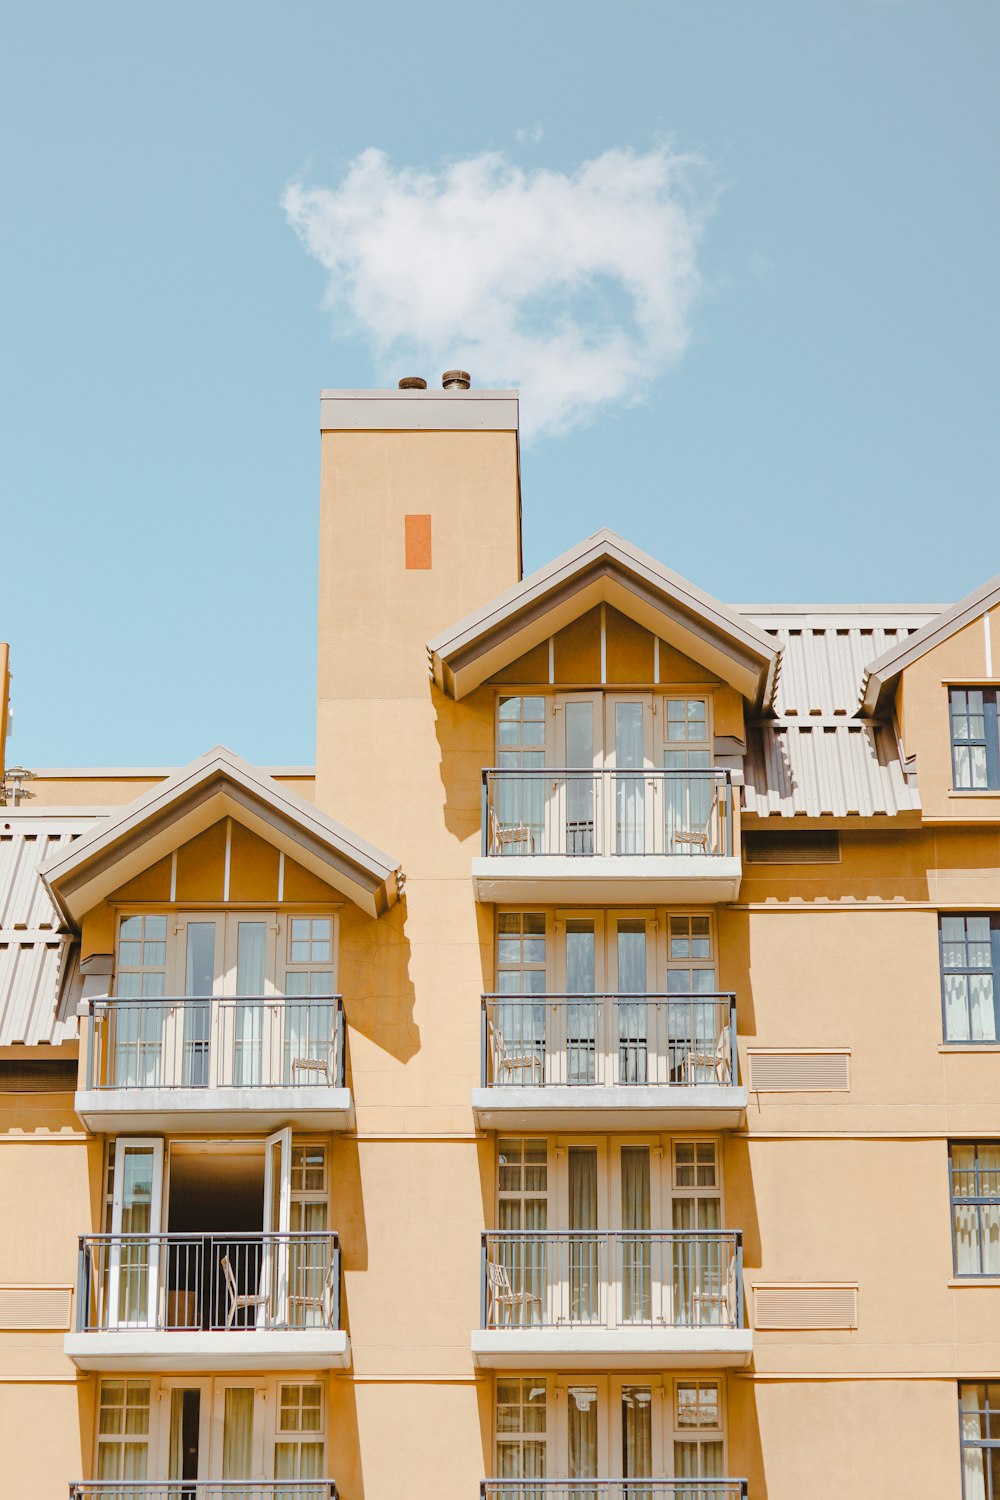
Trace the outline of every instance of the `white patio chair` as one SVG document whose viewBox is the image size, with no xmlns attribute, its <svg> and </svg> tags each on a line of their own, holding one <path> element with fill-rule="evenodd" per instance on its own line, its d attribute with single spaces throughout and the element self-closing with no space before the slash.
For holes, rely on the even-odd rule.
<svg viewBox="0 0 1000 1500">
<path fill-rule="evenodd" d="M 531 1326 L 530 1308 L 536 1303 L 541 1314 L 542 1300 L 540 1295 L 526 1290 L 514 1291 L 511 1285 L 507 1269 L 503 1264 L 487 1260 L 488 1316 L 488 1321 L 491 1327 L 514 1326 Z M 515 1308 L 529 1309 L 529 1315 L 516 1324 L 512 1321 Z M 505 1309 L 506 1316 L 500 1316 Z"/>
<path fill-rule="evenodd" d="M 228 1255 L 221 1258 L 221 1267 L 225 1278 L 227 1295 L 227 1307 L 226 1328 L 230 1329 L 234 1328 L 238 1311 L 249 1308 L 268 1307 L 270 1299 L 268 1293 L 248 1294 L 240 1294 L 232 1267 Z"/>
</svg>

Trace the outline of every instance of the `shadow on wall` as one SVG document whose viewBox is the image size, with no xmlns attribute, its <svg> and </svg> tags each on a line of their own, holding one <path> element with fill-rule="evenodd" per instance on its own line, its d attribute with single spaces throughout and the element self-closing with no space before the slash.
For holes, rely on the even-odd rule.
<svg viewBox="0 0 1000 1500">
<path fill-rule="evenodd" d="M 357 1403 L 356 1385 L 353 1379 L 334 1379 L 331 1383 L 332 1392 L 330 1429 L 332 1440 L 328 1446 L 329 1458 L 328 1470 L 336 1482 L 339 1496 L 349 1496 L 351 1500 L 364 1500 L 364 1482 Z"/>
<path fill-rule="evenodd" d="M 400 1062 L 407 1063 L 420 1049 L 420 1031 L 414 1019 L 415 992 L 410 973 L 411 950 L 406 931 L 406 901 L 402 899 L 377 921 L 368 917 L 353 906 L 345 905 L 341 918 L 339 980 L 350 1031 L 356 1031 Z M 346 1062 L 348 1087 L 353 1087 L 349 1041 Z"/>
<path fill-rule="evenodd" d="M 492 765 L 494 755 L 493 692 L 485 688 L 478 689 L 457 704 L 432 684 L 431 691 L 435 715 L 435 730 L 440 752 L 440 776 L 444 792 L 444 820 L 447 831 L 461 843 L 470 842 L 469 858 L 478 853 L 481 834 L 481 794 L 483 769 Z"/>
<path fill-rule="evenodd" d="M 728 1420 L 729 1450 L 731 1457 L 731 1468 L 738 1476 L 748 1479 L 749 1494 L 756 1500 L 767 1500 L 768 1491 L 765 1474 L 763 1451 L 757 1405 L 757 1385 L 749 1371 L 745 1376 L 738 1375 L 731 1377 Z"/>
</svg>

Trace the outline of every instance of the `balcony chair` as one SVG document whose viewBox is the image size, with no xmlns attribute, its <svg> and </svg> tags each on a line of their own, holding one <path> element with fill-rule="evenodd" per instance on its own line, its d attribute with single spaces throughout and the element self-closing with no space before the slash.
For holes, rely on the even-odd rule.
<svg viewBox="0 0 1000 1500">
<path fill-rule="evenodd" d="M 720 1033 L 713 1053 L 707 1049 L 711 1046 L 710 1042 L 694 1041 L 684 1060 L 684 1075 L 686 1084 L 696 1084 L 699 1080 L 698 1073 L 707 1070 L 714 1071 L 717 1082 L 722 1086 L 731 1082 L 731 1063 L 729 1048 L 728 1032 L 725 1030 Z"/>
<path fill-rule="evenodd" d="M 311 1309 L 321 1312 L 321 1327 L 332 1328 L 335 1303 L 336 1279 L 337 1266 L 332 1260 L 327 1269 L 322 1288 L 317 1294 L 289 1294 L 287 1298 L 289 1309 L 289 1322 L 292 1327 L 304 1327 L 309 1326 L 305 1318 L 298 1322 L 292 1314 L 292 1308 L 299 1308 L 304 1311 Z M 296 1270 L 309 1272 L 315 1268 L 309 1267 L 300 1267 Z"/>
<path fill-rule="evenodd" d="M 507 845 L 525 844 L 529 846 L 528 853 L 535 854 L 534 835 L 530 826 L 526 824 L 501 824 L 495 809 L 490 808 L 489 814 L 490 830 L 490 855 L 502 854 Z"/>
<path fill-rule="evenodd" d="M 317 1057 L 302 1056 L 292 1058 L 290 1066 L 291 1084 L 295 1085 L 301 1081 L 298 1075 L 302 1073 L 319 1075 L 328 1086 L 333 1086 L 336 1072 L 335 1047 L 332 1039 L 325 1056 Z"/>
<path fill-rule="evenodd" d="M 493 1053 L 494 1083 L 499 1085 L 502 1073 L 506 1073 L 507 1081 L 512 1082 L 514 1073 L 520 1071 L 529 1070 L 531 1075 L 527 1082 L 534 1082 L 536 1072 L 540 1083 L 544 1080 L 544 1056 L 531 1041 L 520 1044 L 524 1050 L 512 1051 L 508 1046 L 502 1033 L 494 1027 L 492 1049 Z"/>
<path fill-rule="evenodd" d="M 224 1255 L 220 1261 L 226 1284 L 227 1300 L 227 1309 L 226 1326 L 227 1330 L 234 1328 L 238 1311 L 248 1308 L 268 1308 L 270 1299 L 268 1293 L 250 1294 L 240 1294 L 234 1273 L 228 1255 Z"/>
<path fill-rule="evenodd" d="M 487 1320 L 490 1327 L 532 1327 L 530 1313 L 516 1324 L 511 1320 L 515 1307 L 528 1308 L 537 1303 L 541 1315 L 542 1303 L 541 1295 L 524 1290 L 515 1292 L 511 1285 L 507 1268 L 501 1263 L 487 1260 L 488 1311 Z M 506 1309 L 506 1318 L 499 1315 L 500 1309 Z"/>
<path fill-rule="evenodd" d="M 700 1287 L 691 1294 L 692 1307 L 696 1312 L 695 1320 L 696 1326 L 735 1326 L 735 1320 L 737 1304 L 736 1287 L 736 1255 L 730 1257 L 727 1273 L 724 1278 L 720 1278 L 718 1284 L 704 1289 Z M 718 1319 L 704 1316 L 706 1311 L 710 1312 L 714 1307 L 719 1309 Z"/>
</svg>

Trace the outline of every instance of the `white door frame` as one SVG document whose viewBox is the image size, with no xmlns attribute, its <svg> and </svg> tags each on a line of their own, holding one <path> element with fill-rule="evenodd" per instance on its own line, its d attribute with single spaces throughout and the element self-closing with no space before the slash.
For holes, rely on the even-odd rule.
<svg viewBox="0 0 1000 1500">
<path fill-rule="evenodd" d="M 163 1163 L 164 1143 L 162 1138 L 117 1137 L 115 1143 L 115 1164 L 111 1222 L 111 1242 L 108 1269 L 108 1300 L 106 1320 L 101 1320 L 102 1325 L 112 1329 L 123 1327 L 155 1327 L 160 1298 L 160 1248 L 153 1238 L 160 1233 L 163 1193 Z M 124 1160 L 127 1150 L 136 1148 L 152 1152 L 153 1162 L 149 1233 L 151 1237 L 147 1262 L 146 1312 L 144 1318 L 120 1320 L 118 1315 L 122 1270 L 121 1238 L 122 1226 L 124 1174 Z"/>
<path fill-rule="evenodd" d="M 263 1229 L 264 1235 L 273 1234 L 288 1235 L 290 1228 L 291 1186 L 290 1181 L 292 1132 L 291 1127 L 285 1127 L 265 1139 L 264 1206 Z M 284 1326 L 288 1322 L 287 1311 L 289 1263 L 288 1242 L 285 1238 L 275 1246 L 266 1244 L 262 1260 L 262 1285 L 266 1288 L 270 1301 L 257 1308 L 257 1326 Z M 275 1184 L 275 1172 L 279 1180 Z"/>
</svg>

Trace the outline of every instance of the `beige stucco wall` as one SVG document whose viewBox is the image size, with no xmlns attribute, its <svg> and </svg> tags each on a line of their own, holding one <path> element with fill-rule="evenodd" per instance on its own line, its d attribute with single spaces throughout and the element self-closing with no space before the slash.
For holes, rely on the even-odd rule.
<svg viewBox="0 0 1000 1500">
<path fill-rule="evenodd" d="M 517 580 L 519 549 L 517 437 L 513 432 L 325 432 L 322 438 L 317 804 L 403 863 L 406 897 L 378 922 L 340 902 L 340 961 L 357 1132 L 331 1139 L 332 1219 L 343 1249 L 344 1313 L 352 1340 L 353 1370 L 329 1377 L 329 1464 L 344 1500 L 474 1500 L 481 1477 L 493 1470 L 493 1378 L 473 1370 L 469 1334 L 479 1321 L 480 1231 L 495 1221 L 496 1138 L 475 1133 L 470 1096 L 479 1076 L 480 992 L 493 984 L 493 911 L 474 902 L 469 860 L 479 851 L 481 768 L 494 760 L 494 689 L 487 685 L 455 704 L 429 682 L 425 642 Z M 849 1051 L 850 1089 L 840 1093 L 753 1093 L 744 1123 L 722 1142 L 725 1225 L 742 1229 L 750 1320 L 758 1284 L 832 1282 L 858 1285 L 857 1329 L 756 1332 L 751 1370 L 724 1377 L 730 1472 L 749 1476 L 752 1500 L 844 1500 L 844 1495 L 958 1500 L 957 1379 L 1000 1374 L 1000 1285 L 953 1285 L 947 1169 L 948 1136 L 996 1135 L 1000 1049 L 943 1050 L 936 913 L 941 906 L 1000 908 L 997 833 L 991 828 L 930 825 L 844 832 L 838 865 L 747 866 L 738 904 L 718 912 L 719 985 L 737 992 L 742 1077 L 752 1048 L 840 1048 Z M 0 1203 L 17 1208 L 0 1216 L 0 1282 L 73 1283 L 77 1234 L 99 1225 L 104 1141 L 86 1141 L 67 1099 L 0 1096 Z M 77 1379 L 56 1333 L 0 1334 L 1 1498 L 56 1494 L 92 1467 L 94 1378 Z M 904 674 L 900 713 L 906 751 L 917 754 L 923 803 L 932 817 L 1000 817 L 984 799 L 954 816 L 944 681 L 983 673 L 981 621 Z M 713 691 L 716 734 L 743 736 L 742 700 L 664 646 L 660 688 L 706 682 Z M 147 783 L 80 775 L 39 783 L 40 805 L 126 801 Z M 592 681 L 593 621 L 566 630 L 553 652 L 558 681 L 534 679 L 540 690 Z M 185 900 L 219 900 L 219 843 L 208 836 L 184 854 Z M 272 901 L 270 852 L 239 841 L 234 873 L 244 900 Z M 611 645 L 609 681 L 627 683 L 651 653 L 642 632 L 622 629 L 621 651 Z M 405 568 L 404 516 L 431 515 L 431 568 Z M 115 929 L 113 901 L 86 917 L 84 951 L 110 952 Z M 115 895 L 120 902 L 166 901 L 162 867 Z M 501 674 L 509 685 L 548 664 L 543 651 Z"/>
</svg>

